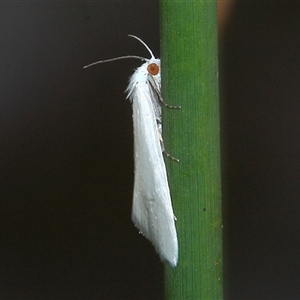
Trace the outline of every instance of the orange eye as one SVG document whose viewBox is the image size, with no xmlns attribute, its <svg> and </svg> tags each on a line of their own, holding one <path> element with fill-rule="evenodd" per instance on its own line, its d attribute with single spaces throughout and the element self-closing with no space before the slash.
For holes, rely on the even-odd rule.
<svg viewBox="0 0 300 300">
<path fill-rule="evenodd" d="M 149 64 L 147 67 L 147 71 L 152 75 L 157 75 L 159 72 L 159 66 L 157 64 L 153 63 Z"/>
</svg>

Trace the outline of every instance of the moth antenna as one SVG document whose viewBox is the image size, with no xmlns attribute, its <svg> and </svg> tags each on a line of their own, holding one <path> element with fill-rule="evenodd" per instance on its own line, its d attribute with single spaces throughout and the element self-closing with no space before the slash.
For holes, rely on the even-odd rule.
<svg viewBox="0 0 300 300">
<path fill-rule="evenodd" d="M 155 59 L 155 57 L 150 49 L 147 45 L 146 43 L 136 36 L 129 34 L 128 36 L 132 37 L 136 39 L 142 43 L 146 48 L 150 54 L 151 55 L 151 59 Z"/>
<path fill-rule="evenodd" d="M 92 66 L 97 64 L 109 62 L 124 59 L 133 58 L 138 59 L 144 61 L 149 61 L 149 59 L 143 57 L 132 55 L 126 55 L 128 56 L 124 56 L 108 59 L 95 62 L 92 63 L 83 67 L 84 69 Z M 146 43 L 136 36 L 129 34 L 128 36 L 132 37 L 136 39 L 142 43 L 146 48 L 150 54 L 151 55 L 151 59 L 155 59 L 155 57 L 150 49 L 147 45 Z"/>
<path fill-rule="evenodd" d="M 143 61 L 147 61 L 148 59 L 138 56 L 132 55 L 127 55 L 129 56 L 124 56 L 108 59 L 95 62 L 90 64 L 83 67 L 84 69 L 97 64 L 109 62 L 117 60 L 132 58 L 139 59 Z"/>
</svg>

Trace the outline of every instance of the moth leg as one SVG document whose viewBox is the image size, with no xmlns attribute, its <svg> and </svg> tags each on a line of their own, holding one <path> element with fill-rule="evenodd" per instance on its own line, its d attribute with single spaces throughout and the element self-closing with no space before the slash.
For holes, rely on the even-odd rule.
<svg viewBox="0 0 300 300">
<path fill-rule="evenodd" d="M 172 156 L 167 152 L 165 151 L 167 150 L 163 150 L 163 152 L 166 156 L 172 160 L 177 161 L 175 162 L 179 162 L 179 159 L 176 158 Z"/>
<path fill-rule="evenodd" d="M 158 98 L 161 103 L 166 107 L 170 108 L 171 109 L 181 109 L 181 106 L 174 106 L 170 105 L 165 102 L 164 101 L 161 95 L 159 95 Z"/>
<path fill-rule="evenodd" d="M 149 78 L 149 82 L 153 90 L 156 93 L 157 97 L 158 98 L 160 103 L 164 105 L 164 106 L 169 108 L 172 109 L 181 109 L 181 106 L 173 106 L 168 104 L 163 100 L 160 90 L 157 86 L 157 85 L 153 79 L 151 75 Z"/>
<path fill-rule="evenodd" d="M 158 131 L 157 132 L 158 134 L 161 147 L 161 149 L 162 153 L 163 153 L 169 158 L 174 161 L 179 162 L 179 159 L 176 158 L 169 154 L 165 149 L 164 143 L 161 133 L 161 124 L 160 120 L 157 120 Z"/>
</svg>

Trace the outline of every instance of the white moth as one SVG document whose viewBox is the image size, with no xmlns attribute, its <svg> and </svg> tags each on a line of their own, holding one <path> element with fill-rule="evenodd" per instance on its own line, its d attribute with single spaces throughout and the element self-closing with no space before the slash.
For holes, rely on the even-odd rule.
<svg viewBox="0 0 300 300">
<path fill-rule="evenodd" d="M 172 108 L 180 108 L 176 107 L 168 106 L 163 100 L 161 96 L 161 84 L 160 59 L 154 57 L 153 53 L 149 48 L 142 40 L 135 36 L 128 35 L 138 40 L 145 46 L 151 55 L 151 59 L 130 55 L 96 62 L 84 67 L 85 68 L 95 64 L 121 59 L 130 58 L 136 58 L 145 61 L 133 74 L 130 78 L 128 87 L 126 88 L 127 96 L 132 103 L 133 111 L 135 176 L 134 185 L 132 215 L 132 220 L 141 233 L 152 242 L 158 254 L 163 261 L 168 261 L 173 268 L 177 265 L 178 255 L 178 244 L 175 223 L 175 217 L 173 211 L 170 194 L 165 165 L 162 152 L 172 158 L 170 155 L 165 152 L 162 136 L 162 131 L 161 108 L 162 104 Z"/>
</svg>

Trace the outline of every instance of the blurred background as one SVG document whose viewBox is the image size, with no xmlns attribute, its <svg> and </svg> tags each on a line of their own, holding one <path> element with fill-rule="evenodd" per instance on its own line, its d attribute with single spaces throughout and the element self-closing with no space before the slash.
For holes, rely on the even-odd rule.
<svg viewBox="0 0 300 300">
<path fill-rule="evenodd" d="M 128 77 L 140 63 L 134 60 L 125 60 L 85 70 L 82 66 L 98 60 L 128 54 L 149 55 L 143 46 L 126 36 L 130 33 L 141 37 L 159 57 L 159 1 L 93 2 L 42 2 L 4 2 L 0 4 L 1 85 L 0 92 L 0 266 L 0 299 L 163 299 L 163 266 L 150 243 L 139 235 L 130 218 L 133 183 L 133 138 L 131 106 L 124 94 Z M 300 1 L 262 1 L 219 2 L 221 124 L 224 220 L 224 261 L 225 299 L 299 299 L 300 293 L 299 217 L 300 111 L 299 57 L 300 41 Z"/>
</svg>

